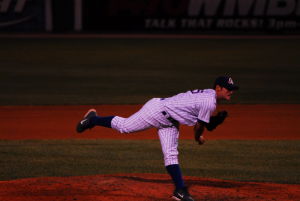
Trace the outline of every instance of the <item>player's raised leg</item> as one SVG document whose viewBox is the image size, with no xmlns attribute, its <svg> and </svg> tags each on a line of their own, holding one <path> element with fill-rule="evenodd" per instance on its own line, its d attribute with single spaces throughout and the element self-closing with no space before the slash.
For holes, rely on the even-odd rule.
<svg viewBox="0 0 300 201">
<path fill-rule="evenodd" d="M 143 110 L 141 110 L 127 118 L 122 118 L 124 117 L 117 116 L 113 118 L 111 124 L 112 128 L 120 132 L 120 133 L 124 133 L 126 134 L 141 131 L 145 130 L 149 128 L 154 127 L 152 125 L 143 118 Z"/>
<path fill-rule="evenodd" d="M 88 129 L 90 129 L 96 126 L 101 126 L 115 129 L 121 133 L 130 133 L 139 131 L 147 129 L 152 127 L 152 125 L 146 121 L 145 122 L 145 118 L 142 117 L 143 115 L 146 111 L 142 108 L 142 109 L 134 114 L 127 118 L 125 118 L 118 116 L 98 116 L 95 109 L 91 109 L 85 114 L 83 118 L 77 125 L 76 129 L 78 133 L 81 133 Z"/>
</svg>

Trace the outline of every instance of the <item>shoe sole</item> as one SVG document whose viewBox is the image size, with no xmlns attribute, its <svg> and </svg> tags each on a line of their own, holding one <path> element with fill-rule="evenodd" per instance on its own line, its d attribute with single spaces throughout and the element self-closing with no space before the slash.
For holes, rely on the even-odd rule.
<svg viewBox="0 0 300 201">
<path fill-rule="evenodd" d="M 86 118 L 90 112 L 95 112 L 97 114 L 95 109 L 92 109 L 88 110 L 88 111 L 84 116 L 84 118 Z"/>
<path fill-rule="evenodd" d="M 172 200 L 173 199 L 177 201 L 182 201 L 182 199 L 175 197 L 177 196 L 172 196 Z"/>
<path fill-rule="evenodd" d="M 182 200 L 174 196 L 172 196 L 172 200 L 173 199 L 177 201 L 181 201 Z"/>
</svg>

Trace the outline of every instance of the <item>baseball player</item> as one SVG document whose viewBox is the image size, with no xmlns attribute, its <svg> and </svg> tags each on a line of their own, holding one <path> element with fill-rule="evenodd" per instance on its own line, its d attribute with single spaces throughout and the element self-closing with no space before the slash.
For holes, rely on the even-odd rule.
<svg viewBox="0 0 300 201">
<path fill-rule="evenodd" d="M 220 112 L 213 116 L 212 115 L 216 108 L 217 100 L 230 100 L 233 92 L 240 87 L 234 84 L 232 78 L 228 76 L 220 76 L 215 80 L 213 89 L 201 89 L 192 90 L 166 98 L 153 98 L 146 103 L 139 111 L 127 118 L 116 116 L 105 116 L 107 117 L 98 116 L 95 109 L 91 109 L 86 113 L 81 121 L 77 125 L 76 132 L 81 133 L 87 129 L 91 129 L 96 126 L 102 126 L 112 128 L 122 133 L 130 133 L 144 130 L 153 127 L 157 128 L 164 158 L 164 162 L 166 169 L 175 185 L 175 189 L 172 198 L 178 201 L 192 201 L 194 200 L 189 193 L 187 188 L 184 183 L 181 172 L 178 159 L 178 151 L 179 125 L 182 124 L 190 126 L 194 126 L 194 138 L 197 143 L 201 145 L 205 142 L 203 135 L 204 130 L 212 131 L 223 122 L 227 115 L 226 111 Z"/>
</svg>

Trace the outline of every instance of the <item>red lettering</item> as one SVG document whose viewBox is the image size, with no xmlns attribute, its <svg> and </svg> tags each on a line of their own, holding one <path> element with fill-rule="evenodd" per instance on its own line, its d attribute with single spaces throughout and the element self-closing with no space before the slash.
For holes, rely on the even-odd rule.
<svg viewBox="0 0 300 201">
<path fill-rule="evenodd" d="M 188 6 L 189 6 L 189 0 L 181 0 L 177 1 L 171 0 L 165 0 L 163 1 L 164 5 L 163 6 L 165 14 L 171 17 L 178 16 L 186 14 Z"/>
<path fill-rule="evenodd" d="M 134 16 L 139 16 L 143 15 L 145 7 L 146 7 L 147 3 L 147 1 L 143 0 L 110 0 L 109 7 L 109 11 L 108 15 L 112 16 L 116 16 L 120 15 L 125 16 L 123 15 Z"/>
<path fill-rule="evenodd" d="M 145 16 L 150 16 L 148 17 L 155 16 L 159 10 L 160 4 L 161 4 L 161 0 L 149 0 L 148 6 L 147 7 L 145 11 Z"/>
<path fill-rule="evenodd" d="M 121 16 L 119 15 L 126 16 L 149 16 L 147 17 L 161 15 L 170 17 L 179 16 L 186 14 L 189 4 L 190 0 L 135 0 L 110 0 L 109 3 L 109 11 L 108 15 L 113 16 Z"/>
</svg>

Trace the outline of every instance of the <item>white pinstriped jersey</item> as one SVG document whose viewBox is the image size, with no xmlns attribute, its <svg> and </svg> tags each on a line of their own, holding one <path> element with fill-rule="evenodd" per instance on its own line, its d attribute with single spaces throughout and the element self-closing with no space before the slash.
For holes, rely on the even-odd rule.
<svg viewBox="0 0 300 201">
<path fill-rule="evenodd" d="M 112 119 L 111 125 L 113 129 L 117 130 L 122 133 L 130 133 L 139 131 L 154 127 L 157 127 L 164 157 L 165 166 L 179 163 L 178 158 L 178 152 L 177 148 L 178 146 L 179 130 L 167 117 L 171 117 L 179 122 L 179 123 L 191 126 L 196 124 L 198 119 L 208 123 L 211 115 L 216 108 L 216 92 L 212 89 L 206 89 L 202 90 L 194 90 L 178 94 L 172 97 L 163 99 L 159 98 L 154 98 L 148 101 L 139 111 L 127 118 L 116 116 Z"/>
<path fill-rule="evenodd" d="M 188 92 L 178 94 L 172 97 L 164 99 L 163 103 L 165 111 L 173 118 L 179 122 L 179 123 L 191 126 L 197 124 L 195 123 L 199 120 L 209 123 L 210 116 L 216 108 L 216 94 L 215 90 L 211 89 L 206 89 L 202 90 L 196 89 L 197 90 L 186 91 Z"/>
</svg>

